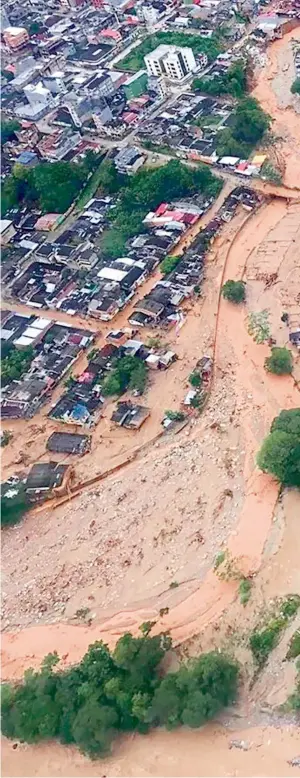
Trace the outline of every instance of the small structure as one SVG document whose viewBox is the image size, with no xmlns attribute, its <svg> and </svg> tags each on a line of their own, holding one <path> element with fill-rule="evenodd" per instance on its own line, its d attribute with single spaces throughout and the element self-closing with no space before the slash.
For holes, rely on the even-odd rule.
<svg viewBox="0 0 300 778">
<path fill-rule="evenodd" d="M 72 474 L 72 470 L 69 465 L 60 464 L 52 461 L 48 463 L 38 463 L 33 466 L 30 471 L 25 484 L 25 492 L 31 502 L 37 502 L 41 500 L 49 498 L 54 491 L 57 494 L 63 494 L 67 491 L 67 486 Z"/>
<path fill-rule="evenodd" d="M 300 330 L 296 330 L 298 331 L 291 332 L 289 335 L 289 340 L 291 344 L 295 346 L 300 350 Z"/>
<path fill-rule="evenodd" d="M 123 426 L 129 429 L 139 429 L 145 421 L 150 416 L 150 408 L 143 406 L 134 404 L 129 401 L 122 401 L 117 403 L 116 409 L 113 413 L 111 419 L 113 422 L 119 426 Z"/>
<path fill-rule="evenodd" d="M 54 432 L 49 438 L 46 445 L 47 449 L 52 452 L 59 453 L 83 455 L 89 451 L 91 447 L 91 436 L 78 434 Z"/>
</svg>

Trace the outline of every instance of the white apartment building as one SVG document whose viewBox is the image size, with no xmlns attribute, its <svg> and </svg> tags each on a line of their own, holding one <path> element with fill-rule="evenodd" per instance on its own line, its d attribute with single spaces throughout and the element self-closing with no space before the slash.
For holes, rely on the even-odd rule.
<svg viewBox="0 0 300 778">
<path fill-rule="evenodd" d="M 145 56 L 144 59 L 148 75 L 158 77 L 163 76 L 174 81 L 181 81 L 186 78 L 189 74 L 196 70 L 196 61 L 191 47 L 180 47 L 162 44 L 153 51 Z"/>
</svg>

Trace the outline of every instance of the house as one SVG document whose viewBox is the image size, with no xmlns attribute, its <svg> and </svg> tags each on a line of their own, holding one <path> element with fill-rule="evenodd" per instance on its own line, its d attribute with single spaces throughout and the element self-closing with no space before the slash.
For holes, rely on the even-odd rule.
<svg viewBox="0 0 300 778">
<path fill-rule="evenodd" d="M 119 152 L 114 158 L 114 163 L 117 169 L 120 174 L 132 174 L 136 173 L 139 168 L 144 164 L 145 159 L 145 155 L 140 152 L 137 148 L 133 147 L 128 147 L 119 151 Z"/>
<path fill-rule="evenodd" d="M 300 350 L 300 330 L 296 330 L 298 331 L 291 332 L 289 335 L 289 340 L 291 344 L 295 346 Z"/>
<path fill-rule="evenodd" d="M 135 404 L 130 401 L 122 401 L 117 403 L 117 408 L 113 413 L 111 419 L 113 422 L 119 426 L 123 426 L 129 429 L 140 429 L 143 424 L 150 415 L 150 410 L 148 407 Z"/>
<path fill-rule="evenodd" d="M 8 387 L 5 387 L 1 401 L 1 417 L 7 419 L 31 418 L 42 403 L 45 396 L 51 387 L 52 383 L 51 381 L 35 378 L 31 378 L 24 381 L 20 384 L 16 382 L 12 382 Z"/>
<path fill-rule="evenodd" d="M 73 474 L 70 466 L 51 461 L 48 463 L 38 463 L 32 466 L 27 478 L 25 485 L 25 493 L 31 502 L 38 502 L 49 497 L 63 494 L 66 492 L 68 484 Z"/>
<path fill-rule="evenodd" d="M 12 239 L 16 233 L 14 226 L 12 221 L 8 219 L 1 219 L 0 222 L 0 245 L 5 245 L 9 243 Z"/>
<path fill-rule="evenodd" d="M 82 455 L 90 451 L 91 443 L 91 436 L 72 433 L 66 433 L 54 432 L 49 438 L 46 445 L 47 450 L 51 452 Z"/>
</svg>

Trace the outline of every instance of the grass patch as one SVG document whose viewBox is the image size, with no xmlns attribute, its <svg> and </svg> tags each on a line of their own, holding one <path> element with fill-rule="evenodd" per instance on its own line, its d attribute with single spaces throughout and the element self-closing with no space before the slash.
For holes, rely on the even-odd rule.
<svg viewBox="0 0 300 778">
<path fill-rule="evenodd" d="M 208 57 L 209 63 L 217 57 L 221 50 L 220 42 L 217 36 L 213 35 L 209 40 L 197 35 L 169 31 L 167 32 L 158 32 L 147 37 L 142 43 L 127 54 L 124 59 L 117 63 L 117 70 L 127 70 L 135 72 L 144 67 L 144 57 L 158 46 L 162 44 L 181 46 L 187 46 L 192 48 L 195 54 L 206 53 Z"/>
<path fill-rule="evenodd" d="M 225 551 L 222 551 L 218 553 L 215 559 L 214 566 L 214 571 L 218 569 L 221 564 L 225 561 L 226 554 Z"/>
<path fill-rule="evenodd" d="M 241 604 L 245 606 L 248 602 L 251 596 L 251 592 L 252 584 L 249 578 L 243 578 L 240 580 L 239 587 L 239 595 Z"/>
<path fill-rule="evenodd" d="M 298 629 L 293 635 L 290 641 L 288 650 L 286 655 L 286 659 L 288 660 L 296 658 L 300 655 L 300 630 Z"/>
<path fill-rule="evenodd" d="M 271 652 L 278 644 L 282 633 L 288 624 L 289 620 L 295 616 L 300 606 L 300 595 L 291 595 L 278 604 L 277 612 L 271 617 L 266 625 L 261 629 L 257 629 L 250 635 L 249 644 L 254 660 L 259 669 L 264 666 Z"/>
<path fill-rule="evenodd" d="M 102 165 L 103 161 L 103 157 L 102 155 L 100 164 L 91 176 L 87 184 L 84 188 L 79 197 L 76 203 L 76 211 L 81 211 L 84 207 L 95 194 L 101 182 L 103 169 Z"/>
</svg>

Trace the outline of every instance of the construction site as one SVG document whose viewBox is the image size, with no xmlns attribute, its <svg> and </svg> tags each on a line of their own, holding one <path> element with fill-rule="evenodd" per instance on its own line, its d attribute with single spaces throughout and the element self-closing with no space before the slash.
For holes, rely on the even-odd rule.
<svg viewBox="0 0 300 778">
<path fill-rule="evenodd" d="M 155 621 L 154 634 L 169 630 L 180 658 L 217 648 L 233 652 L 243 666 L 241 695 L 236 706 L 200 730 L 154 731 L 145 737 L 137 734 L 122 738 L 110 757 L 93 763 L 75 749 L 52 743 L 33 745 L 4 740 L 2 748 L 3 775 L 71 776 L 300 775 L 299 761 L 300 745 L 299 728 L 292 715 L 283 716 L 279 710 L 295 686 L 296 664 L 284 661 L 290 638 L 300 624 L 299 612 L 255 682 L 247 638 L 268 602 L 300 592 L 299 563 L 300 493 L 295 489 L 280 490 L 279 483 L 256 467 L 256 455 L 275 417 L 282 411 L 300 407 L 300 356 L 290 337 L 300 326 L 300 191 L 299 96 L 291 96 L 293 49 L 300 36 L 298 27 L 269 45 L 267 64 L 257 75 L 253 94 L 272 118 L 272 131 L 276 139 L 274 153 L 283 173 L 282 186 L 251 180 L 260 202 L 251 210 L 238 206 L 229 222 L 225 221 L 207 252 L 202 294 L 185 304 L 184 325 L 160 336 L 162 346 L 178 355 L 166 372 L 157 371 L 142 399 L 152 412 L 138 431 L 111 425 L 113 405 L 109 400 L 84 455 L 75 460 L 71 453 L 57 454 L 58 463 L 72 465 L 72 478 L 62 492 L 50 495 L 50 500 L 32 508 L 23 521 L 2 534 L 2 679 L 19 680 L 26 669 L 39 667 L 46 653 L 58 651 L 63 668 L 79 660 L 92 642 L 102 639 L 112 647 L 124 632 L 137 633 L 142 622 Z M 61 429 L 44 406 L 33 419 L 9 421 L 12 441 L 2 452 L 3 481 L 13 475 L 17 467 L 52 461 L 45 441 Z M 164 410 L 179 410 L 189 389 L 189 377 L 204 354 L 210 358 L 213 369 L 203 412 L 188 414 L 186 423 L 165 432 L 161 424 Z M 293 349 L 293 374 L 276 377 L 263 368 L 270 346 L 256 342 L 249 333 L 248 319 L 265 311 L 272 344 Z M 251 599 L 244 610 L 239 600 L 237 581 L 220 580 L 213 567 L 220 551 L 239 561 L 244 576 L 252 579 Z M 184 239 L 177 251 L 185 252 L 199 230 L 205 228 L 237 185 L 236 177 L 227 175 L 220 196 Z M 221 296 L 222 285 L 230 279 L 242 279 L 247 287 L 246 303 L 234 306 Z M 103 345 L 111 324 L 96 325 L 96 347 Z M 72 371 L 77 376 L 86 368 L 87 355 L 81 355 Z M 120 329 L 127 323 L 120 312 L 116 325 Z M 60 389 L 55 388 L 51 402 L 58 400 Z M 233 740 L 247 745 L 231 748 Z M 82 326 L 83 322 L 72 318 L 72 325 Z"/>
</svg>

